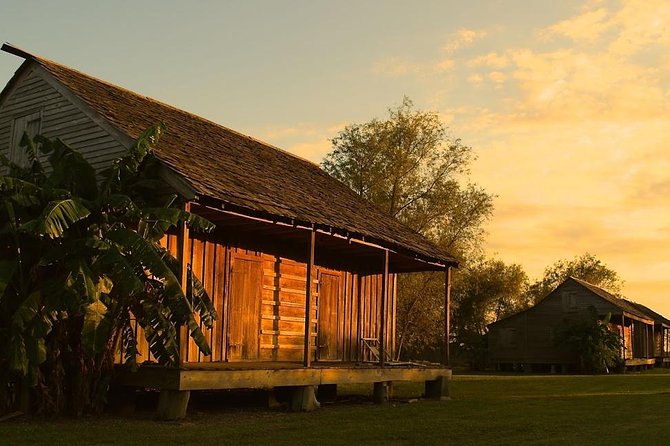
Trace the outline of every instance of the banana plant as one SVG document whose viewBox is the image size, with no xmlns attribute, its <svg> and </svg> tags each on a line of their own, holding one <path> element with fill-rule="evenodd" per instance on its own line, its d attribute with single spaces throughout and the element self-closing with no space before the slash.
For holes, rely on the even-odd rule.
<svg viewBox="0 0 670 446">
<path fill-rule="evenodd" d="M 622 360 L 620 353 L 623 347 L 623 338 L 610 328 L 611 312 L 601 318 L 595 307 L 589 306 L 579 317 L 565 321 L 556 327 L 555 342 L 556 346 L 574 354 L 579 361 L 580 371 L 584 373 L 606 373 L 620 365 Z"/>
<path fill-rule="evenodd" d="M 42 410 L 57 411 L 66 406 L 76 413 L 100 408 L 116 352 L 122 343 L 127 363 L 134 364 L 138 345 L 131 326 L 130 312 L 144 330 L 152 354 L 161 365 L 173 366 L 179 363 L 178 327 L 184 324 L 202 352 L 210 355 L 210 348 L 197 320 L 209 328 L 218 316 L 200 281 L 187 264 L 187 283 L 182 285 L 178 279 L 182 266 L 160 243 L 161 238 L 178 225 L 187 224 L 192 231 L 211 232 L 215 226 L 206 219 L 182 210 L 176 196 L 164 197 L 154 191 L 170 189 L 160 179 L 152 175 L 156 161 L 152 151 L 164 129 L 161 123 L 146 130 L 125 154 L 117 159 L 104 172 L 99 172 L 77 151 L 60 140 L 38 136 L 33 140 L 24 135 L 21 145 L 28 155 L 29 166 L 19 166 L 0 158 L 7 174 L 0 176 L 0 285 L 0 380 L 0 387 L 16 379 L 47 394 L 37 400 L 52 401 L 55 394 L 67 399 Z M 0 411 L 7 406 L 6 401 L 0 401 Z M 59 383 L 54 376 L 63 376 Z M 81 382 L 72 382 L 73 375 Z M 59 375 L 54 370 L 65 371 Z"/>
</svg>

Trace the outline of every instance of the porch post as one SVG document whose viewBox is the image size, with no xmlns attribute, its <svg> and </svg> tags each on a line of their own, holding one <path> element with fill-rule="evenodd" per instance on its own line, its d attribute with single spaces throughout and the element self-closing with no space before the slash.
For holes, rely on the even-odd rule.
<svg viewBox="0 0 670 446">
<path fill-rule="evenodd" d="M 310 232 L 309 257 L 306 271 L 305 312 L 305 327 L 304 350 L 304 356 L 303 363 L 304 367 L 310 367 L 311 363 L 311 311 L 312 289 L 312 279 L 314 263 L 315 249 L 315 237 L 316 233 L 314 227 Z"/>
<path fill-rule="evenodd" d="M 631 353 L 630 355 L 632 360 L 635 356 L 636 351 L 635 344 L 636 340 L 635 331 L 635 325 L 634 320 L 631 319 L 631 332 L 630 336 L 631 340 Z"/>
<path fill-rule="evenodd" d="M 645 323 L 644 332 L 644 352 L 645 358 L 646 360 L 649 356 L 649 325 Z"/>
<path fill-rule="evenodd" d="M 625 364 L 626 356 L 626 347 L 625 326 L 625 316 L 623 312 L 622 313 L 622 359 L 624 360 L 624 364 Z"/>
<path fill-rule="evenodd" d="M 363 343 L 361 338 L 363 334 L 362 329 L 363 314 L 362 309 L 363 309 L 362 302 L 362 291 L 361 293 L 362 279 L 360 273 L 355 273 L 356 283 L 356 290 L 357 310 L 356 331 L 357 353 L 356 357 L 357 361 L 363 361 Z"/>
<path fill-rule="evenodd" d="M 389 253 L 388 249 L 384 249 L 384 265 L 381 289 L 379 327 L 379 363 L 380 367 L 384 367 L 385 363 L 386 346 L 385 343 L 386 308 L 388 289 L 389 267 Z"/>
<path fill-rule="evenodd" d="M 451 266 L 448 266 L 445 270 L 445 303 L 444 307 L 445 329 L 444 337 L 445 343 L 445 358 L 444 356 L 445 364 L 443 365 L 450 365 L 450 347 L 449 343 L 450 335 L 450 316 L 451 294 L 452 272 Z"/>
<path fill-rule="evenodd" d="M 186 224 L 182 223 L 179 229 L 177 238 L 178 248 L 178 257 L 181 267 L 181 274 L 180 281 L 183 291 L 186 292 L 187 286 L 188 271 L 190 260 L 190 230 Z M 179 364 L 180 366 L 187 362 L 189 338 L 187 326 L 183 325 L 177 326 L 177 341 L 179 348 Z M 185 202 L 183 211 L 190 212 L 191 208 L 190 202 Z"/>
</svg>

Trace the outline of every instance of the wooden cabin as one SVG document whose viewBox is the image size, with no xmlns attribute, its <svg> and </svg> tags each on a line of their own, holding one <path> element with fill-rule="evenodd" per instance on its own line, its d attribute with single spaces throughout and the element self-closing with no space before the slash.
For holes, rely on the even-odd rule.
<svg viewBox="0 0 670 446">
<path fill-rule="evenodd" d="M 204 356 L 182 329 L 180 339 L 180 366 L 172 369 L 156 365 L 145 342 L 139 344 L 141 369 L 132 373 L 121 365 L 117 378 L 121 384 L 161 389 L 161 403 L 177 417 L 183 415 L 190 390 L 216 389 L 292 387 L 292 406 L 306 410 L 314 405 L 314 386 L 331 386 L 349 382 L 374 383 L 375 394 L 383 401 L 388 383 L 399 380 L 425 380 L 427 393 L 438 398 L 447 395 L 448 347 L 443 364 L 424 366 L 394 363 L 397 274 L 421 271 L 445 271 L 445 326 L 448 334 L 450 271 L 458 262 L 422 236 L 389 217 L 310 162 L 255 139 L 186 112 L 103 81 L 6 44 L 1 49 L 26 59 L 0 95 L 0 150 L 12 160 L 22 162 L 18 142 L 24 131 L 62 140 L 78 150 L 99 169 L 124 152 L 143 131 L 161 120 L 167 127 L 154 152 L 161 163 L 160 175 L 186 201 L 186 208 L 217 224 L 213 234 L 191 233 L 185 226 L 162 242 L 182 263 L 183 268 L 193 267 L 215 304 L 219 317 L 211 330 L 205 330 L 212 348 L 212 355 Z"/>
<path fill-rule="evenodd" d="M 617 297 L 602 289 L 577 278 L 570 277 L 534 306 L 526 310 L 488 325 L 488 349 L 490 362 L 501 370 L 574 370 L 578 364 L 578 357 L 555 345 L 554 336 L 557 328 L 567 321 L 577 319 L 583 316 L 589 307 L 594 306 L 601 317 L 611 314 L 610 329 L 622 336 L 621 358 L 627 367 L 646 367 L 653 366 L 660 355 L 661 359 L 667 349 L 668 330 L 663 317 L 655 313 L 659 322 L 650 314 L 651 310 L 622 298 Z"/>
</svg>

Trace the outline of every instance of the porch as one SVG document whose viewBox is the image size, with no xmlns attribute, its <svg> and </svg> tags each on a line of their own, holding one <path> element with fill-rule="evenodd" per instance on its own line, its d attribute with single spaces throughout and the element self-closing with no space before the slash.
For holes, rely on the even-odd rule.
<svg viewBox="0 0 670 446">
<path fill-rule="evenodd" d="M 445 279 L 445 340 L 448 334 L 452 262 L 439 263 L 400 249 L 391 249 L 369 240 L 358 239 L 352 234 L 338 234 L 332 229 L 271 220 L 201 203 L 190 203 L 186 208 L 216 223 L 216 230 L 210 234 L 192 234 L 186 226 L 162 240 L 164 247 L 182 261 L 182 282 L 189 267 L 201 278 L 219 316 L 210 327 L 199 325 L 212 350 L 204 355 L 189 336 L 185 326 L 179 328 L 179 367 L 158 367 L 140 326 L 133 324 L 138 345 L 135 362 L 142 365 L 134 372 L 123 365 L 125 352 L 119 350 L 116 381 L 119 385 L 158 389 L 162 392 L 159 413 L 162 418 L 182 418 L 185 414 L 190 392 L 199 390 L 288 388 L 292 396 L 290 406 L 294 410 L 311 410 L 317 407 L 316 387 L 353 383 L 370 383 L 374 385 L 375 400 L 382 403 L 388 399 L 388 383 L 395 381 L 425 381 L 427 396 L 437 398 L 448 397 L 447 383 L 452 371 L 445 365 L 426 365 L 395 362 L 396 274 L 421 271 L 441 271 Z M 443 364 L 449 364 L 449 352 L 446 348 Z"/>
<path fill-rule="evenodd" d="M 624 362 L 624 368 L 627 370 L 639 370 L 653 367 L 656 363 L 655 352 L 655 346 L 654 321 L 624 311 L 613 319 L 615 324 L 613 331 L 617 332 L 622 338 L 621 357 Z"/>
<path fill-rule="evenodd" d="M 305 368 L 302 363 L 263 361 L 259 362 L 209 363 L 186 364 L 178 368 L 169 368 L 152 364 L 144 364 L 135 372 L 124 366 L 117 366 L 116 381 L 121 385 L 137 387 L 156 388 L 163 390 L 177 390 L 181 391 L 235 389 L 268 389 L 287 386 L 313 386 L 333 384 L 366 383 L 401 381 L 433 381 L 443 378 L 449 379 L 452 373 L 450 368 L 436 364 L 425 365 L 412 363 L 395 365 L 381 368 L 377 364 L 341 362 L 313 362 L 310 368 Z"/>
<path fill-rule="evenodd" d="M 626 369 L 633 370 L 639 370 L 651 368 L 655 366 L 656 362 L 656 358 L 636 358 L 632 359 L 625 359 L 625 365 Z"/>
<path fill-rule="evenodd" d="M 391 383 L 401 381 L 425 382 L 425 397 L 440 400 L 449 399 L 448 384 L 452 374 L 451 369 L 437 364 L 416 364 L 412 363 L 390 364 L 384 367 L 371 363 L 316 361 L 306 368 L 299 362 L 250 361 L 246 362 L 186 364 L 180 367 L 170 368 L 154 364 L 144 364 L 134 371 L 124 365 L 116 365 L 115 382 L 118 386 L 160 389 L 160 396 L 157 416 L 162 419 L 179 419 L 185 416 L 191 391 L 209 390 L 262 389 L 273 391 L 280 388 L 288 392 L 290 411 L 309 411 L 318 408 L 320 404 L 316 398 L 317 391 L 325 391 L 332 397 L 336 396 L 338 384 L 373 384 L 374 401 L 379 404 L 388 402 Z"/>
</svg>

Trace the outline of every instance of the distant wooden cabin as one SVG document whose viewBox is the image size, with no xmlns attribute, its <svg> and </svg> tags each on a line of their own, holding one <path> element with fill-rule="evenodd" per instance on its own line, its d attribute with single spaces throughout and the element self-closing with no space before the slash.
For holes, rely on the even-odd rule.
<svg viewBox="0 0 670 446">
<path fill-rule="evenodd" d="M 554 336 L 558 327 L 568 321 L 583 317 L 590 306 L 594 306 L 601 317 L 611 314 L 610 329 L 623 337 L 621 356 L 627 367 L 645 367 L 668 361 L 670 334 L 668 320 L 644 306 L 615 296 L 600 288 L 571 276 L 534 306 L 526 310 L 498 321 L 489 325 L 488 346 L 490 361 L 500 369 L 507 370 L 574 370 L 578 363 L 578 358 L 555 344 Z"/>
<path fill-rule="evenodd" d="M 167 127 L 154 153 L 161 162 L 161 175 L 187 203 L 185 207 L 217 224 L 214 234 L 197 234 L 183 228 L 162 243 L 202 278 L 220 317 L 211 330 L 206 330 L 213 352 L 205 357 L 181 330 L 181 367 L 171 369 L 155 366 L 146 342 L 141 342 L 138 363 L 146 362 L 137 373 L 119 373 L 121 383 L 162 389 L 167 403 L 188 400 L 189 390 L 294 386 L 298 408 L 313 396 L 313 386 L 353 382 L 375 383 L 375 393 L 383 397 L 387 382 L 399 380 L 425 380 L 429 394 L 440 396 L 446 391 L 448 348 L 443 366 L 394 365 L 396 322 L 396 275 L 420 271 L 445 271 L 445 314 L 448 333 L 450 270 L 458 262 L 426 239 L 366 202 L 314 164 L 282 150 L 189 113 L 100 80 L 5 44 L 3 50 L 26 59 L 0 95 L 0 150 L 12 160 L 22 162 L 18 142 L 24 131 L 62 140 L 78 150 L 97 168 L 103 168 L 125 151 L 144 130 L 161 120 Z"/>
</svg>

